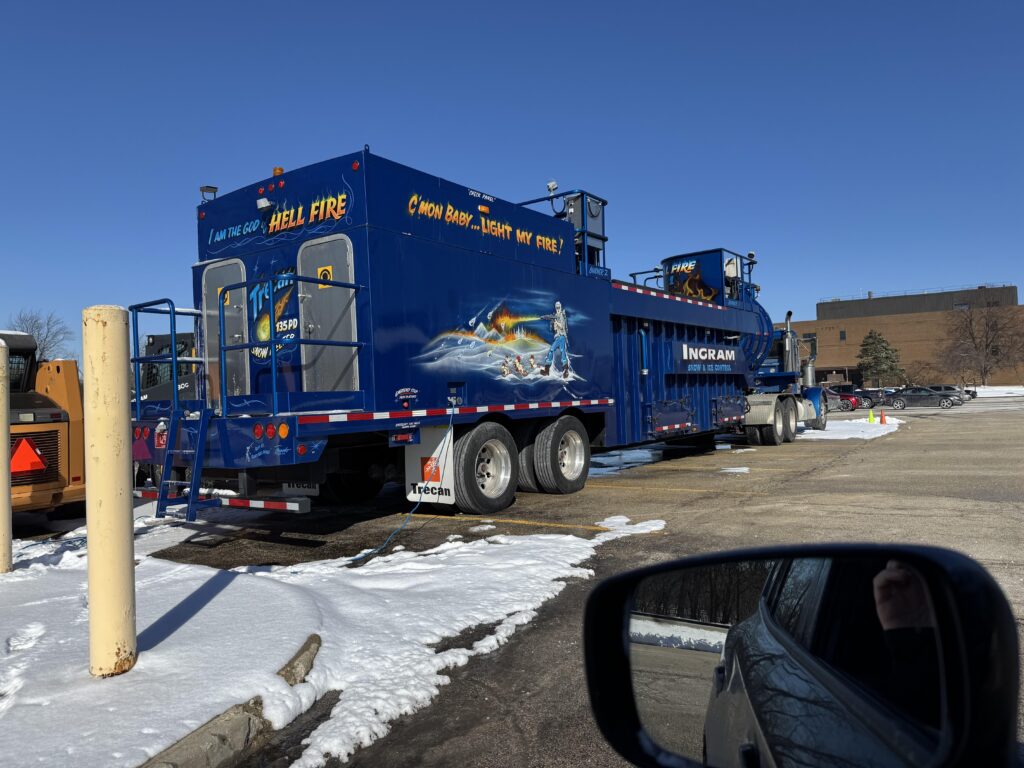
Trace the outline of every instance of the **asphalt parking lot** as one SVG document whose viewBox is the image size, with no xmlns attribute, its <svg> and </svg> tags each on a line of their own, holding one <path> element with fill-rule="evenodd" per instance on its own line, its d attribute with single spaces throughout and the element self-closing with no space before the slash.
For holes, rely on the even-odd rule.
<svg viewBox="0 0 1024 768">
<path fill-rule="evenodd" d="M 391 544 L 419 550 L 436 546 L 455 534 L 468 538 L 498 534 L 557 533 L 591 537 L 599 530 L 595 524 L 610 515 L 626 514 L 634 521 L 665 519 L 662 532 L 616 540 L 603 545 L 588 564 L 597 579 L 572 581 L 505 645 L 450 672 L 451 681 L 429 707 L 394 722 L 391 733 L 353 756 L 347 766 L 620 766 L 625 764 L 604 744 L 591 721 L 582 669 L 580 628 L 584 601 L 595 580 L 630 568 L 702 552 L 766 544 L 829 541 L 923 542 L 963 550 L 990 570 L 1005 591 L 1018 617 L 1024 616 L 1024 536 L 1024 398 L 974 401 L 954 410 L 914 409 L 897 414 L 905 422 L 897 432 L 872 440 L 811 441 L 745 451 L 742 439 L 725 440 L 732 447 L 702 454 L 686 448 L 655 453 L 657 460 L 593 477 L 581 493 L 566 497 L 523 494 L 504 515 L 490 519 L 494 530 L 473 533 L 481 518 L 428 511 L 415 516 Z M 397 486 L 386 490 L 372 505 L 342 509 L 319 508 L 304 517 L 273 516 L 225 525 L 200 524 L 191 539 L 160 554 L 169 559 L 224 568 L 257 564 L 284 564 L 349 556 L 382 543 L 408 510 Z M 335 697 L 329 695 L 279 735 L 250 766 L 286 765 L 300 754 L 302 738 L 328 713 Z M 21 515 L 14 535 L 46 535 Z M 452 644 L 471 644 L 475 637 L 459 637 Z M 864 418 L 863 411 L 835 418 Z M 82 521 L 66 520 L 53 524 L 72 526 Z"/>
</svg>

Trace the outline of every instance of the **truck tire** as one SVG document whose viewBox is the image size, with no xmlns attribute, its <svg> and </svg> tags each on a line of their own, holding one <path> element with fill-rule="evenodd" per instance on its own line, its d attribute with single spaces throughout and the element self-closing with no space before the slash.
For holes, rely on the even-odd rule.
<svg viewBox="0 0 1024 768">
<path fill-rule="evenodd" d="M 797 433 L 798 417 L 796 402 L 791 398 L 786 398 L 782 400 L 783 422 L 783 442 L 794 442 Z"/>
<path fill-rule="evenodd" d="M 541 489 L 537 479 L 535 465 L 535 445 L 538 428 L 536 424 L 531 423 L 520 426 L 521 431 L 517 433 L 519 449 L 519 471 L 518 490 L 525 493 L 539 493 Z"/>
<path fill-rule="evenodd" d="M 762 435 L 761 428 L 757 426 L 746 426 L 745 429 L 746 438 L 749 445 L 762 445 Z"/>
<path fill-rule="evenodd" d="M 761 427 L 762 444 L 772 446 L 777 446 L 782 444 L 784 439 L 784 410 L 781 402 L 777 399 L 774 405 L 772 421 L 767 425 Z"/>
<path fill-rule="evenodd" d="M 827 400 L 823 395 L 820 403 L 821 411 L 820 415 L 814 420 L 808 423 L 811 428 L 815 430 L 825 430 L 827 426 L 828 416 L 828 407 Z"/>
<path fill-rule="evenodd" d="M 496 422 L 484 422 L 476 425 L 456 439 L 454 449 L 454 469 L 455 503 L 462 511 L 473 514 L 486 514 L 495 513 L 505 509 L 513 503 L 519 479 L 518 451 L 514 439 L 506 428 Z"/>
<path fill-rule="evenodd" d="M 582 423 L 574 416 L 564 415 L 540 430 L 536 438 L 534 459 L 537 479 L 541 488 L 547 493 L 560 494 L 575 493 L 583 488 L 588 475 L 591 451 L 589 437 Z"/>
</svg>

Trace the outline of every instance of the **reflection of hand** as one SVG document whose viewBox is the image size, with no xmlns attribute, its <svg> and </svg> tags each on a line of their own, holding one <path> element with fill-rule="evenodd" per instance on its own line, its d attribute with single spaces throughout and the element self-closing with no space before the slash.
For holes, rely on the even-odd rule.
<svg viewBox="0 0 1024 768">
<path fill-rule="evenodd" d="M 883 630 L 911 628 L 933 627 L 925 585 L 917 572 L 898 561 L 890 560 L 884 569 L 873 578 L 873 588 L 877 614 Z"/>
</svg>

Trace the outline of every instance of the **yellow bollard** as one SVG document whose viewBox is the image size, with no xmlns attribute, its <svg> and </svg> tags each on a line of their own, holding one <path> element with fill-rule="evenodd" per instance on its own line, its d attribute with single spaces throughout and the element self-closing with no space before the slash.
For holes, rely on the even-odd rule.
<svg viewBox="0 0 1024 768">
<path fill-rule="evenodd" d="M 85 453 L 87 485 L 86 491 L 90 652 L 90 673 L 99 677 L 118 675 L 131 669 L 137 661 L 137 650 L 134 560 L 130 396 L 127 310 L 114 306 L 93 306 L 84 310 L 82 327 Z"/>
<path fill-rule="evenodd" d="M 13 536 L 10 461 L 10 419 L 9 396 L 9 351 L 4 341 L 0 339 L 0 574 L 13 570 L 12 540 Z"/>
<path fill-rule="evenodd" d="M 875 418 L 873 413 L 873 409 L 869 409 L 868 420 L 869 423 L 875 423 Z"/>
</svg>

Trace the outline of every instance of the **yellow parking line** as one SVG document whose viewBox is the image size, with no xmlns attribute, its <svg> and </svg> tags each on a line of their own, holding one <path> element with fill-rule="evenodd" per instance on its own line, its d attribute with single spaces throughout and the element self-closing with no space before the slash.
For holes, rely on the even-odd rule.
<svg viewBox="0 0 1024 768">
<path fill-rule="evenodd" d="M 717 488 L 703 489 L 684 488 L 674 487 L 670 488 L 645 485 L 632 485 L 616 483 L 598 483 L 588 482 L 586 487 L 606 488 L 615 489 L 674 492 L 697 493 L 707 493 L 711 494 L 728 493 L 743 495 L 758 495 L 767 496 L 772 494 L 762 492 L 748 491 Z"/>
<path fill-rule="evenodd" d="M 496 523 L 568 529 L 578 529 L 605 532 L 611 530 L 603 526 L 579 524 L 570 524 L 536 521 L 521 519 L 496 518 L 481 516 L 452 516 L 442 515 L 412 514 L 413 518 L 434 518 L 467 522 L 473 522 L 479 524 L 486 520 L 490 523 Z"/>
<path fill-rule="evenodd" d="M 725 467 L 680 467 L 652 465 L 648 465 L 660 472 L 684 471 L 697 472 L 720 472 Z M 787 472 L 800 471 L 801 468 L 794 469 L 766 467 L 747 467 L 752 472 Z"/>
</svg>

